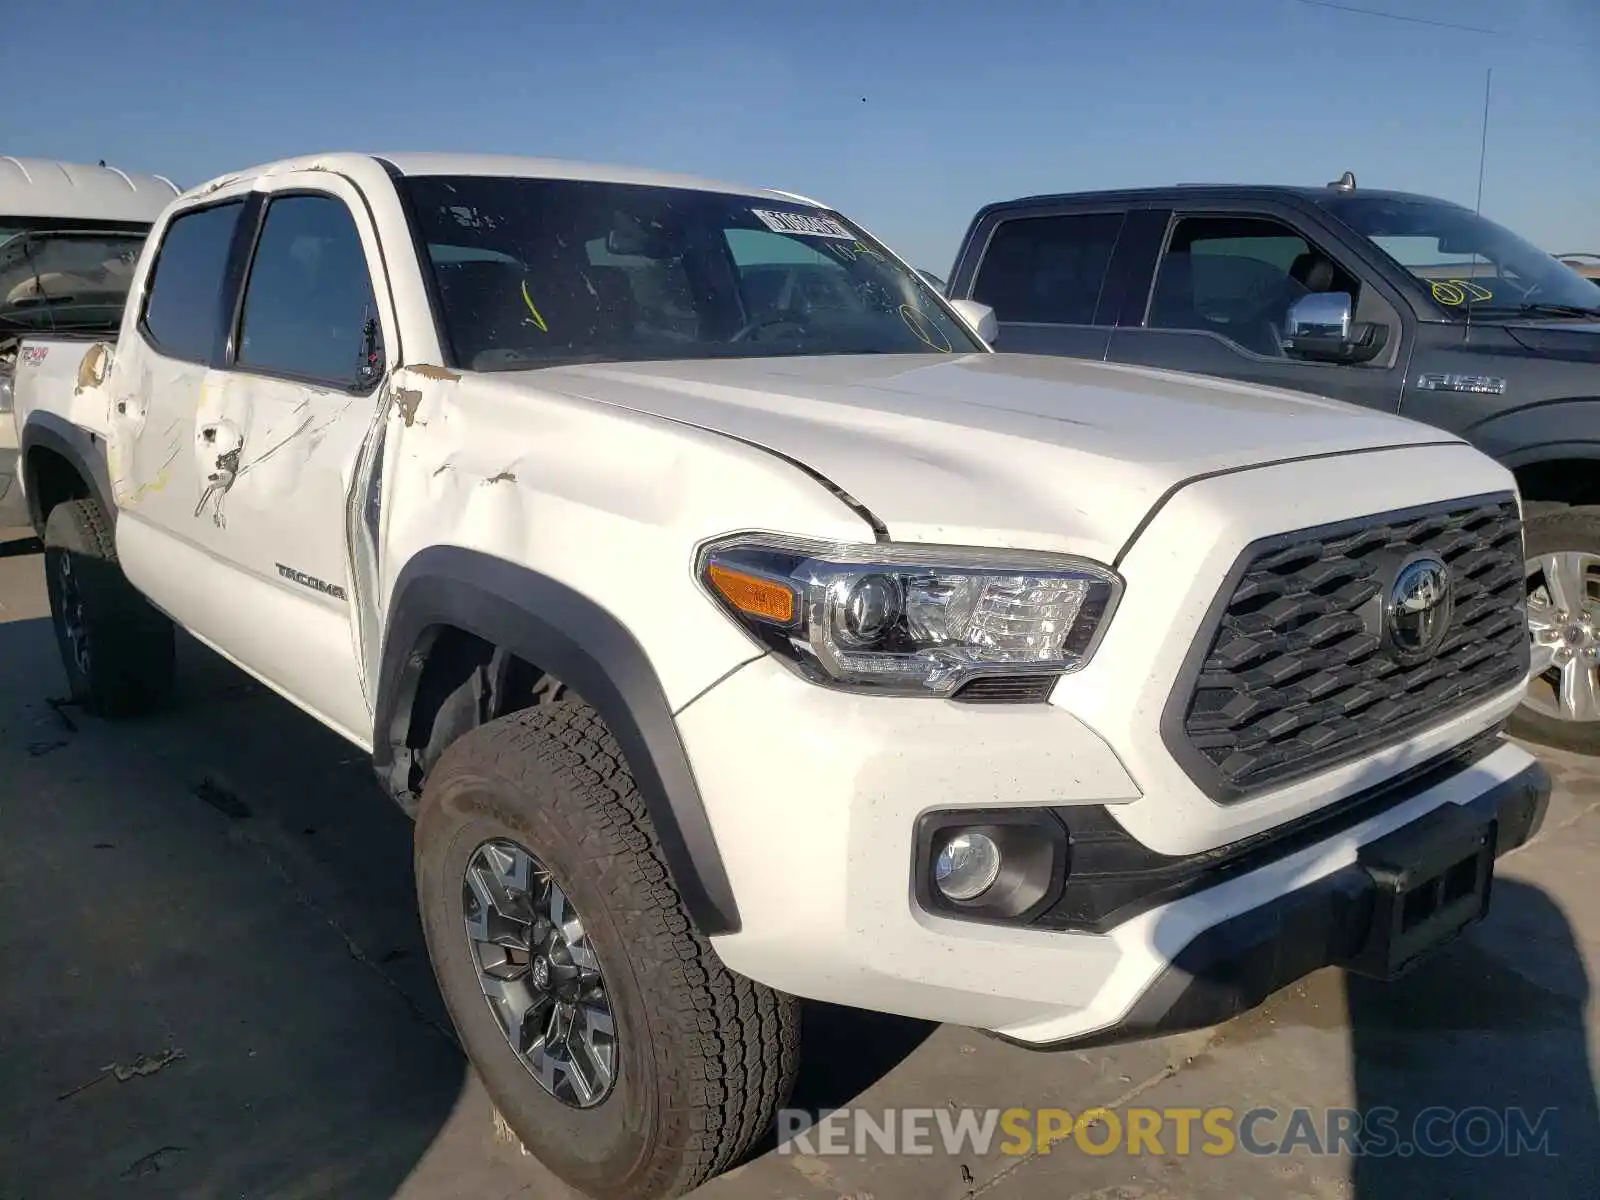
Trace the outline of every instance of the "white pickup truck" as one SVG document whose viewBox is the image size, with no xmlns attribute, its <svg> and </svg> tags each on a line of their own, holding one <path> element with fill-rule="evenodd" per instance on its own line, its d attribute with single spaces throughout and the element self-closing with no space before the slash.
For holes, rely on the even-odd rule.
<svg viewBox="0 0 1600 1200">
<path fill-rule="evenodd" d="M 524 1144 L 572 1186 L 596 1197 L 676 1196 L 737 1160 L 772 1123 L 797 1068 L 797 997 L 973 1026 L 1026 1046 L 1076 1046 L 1219 1023 L 1324 964 L 1392 976 L 1485 914 L 1495 859 L 1539 828 L 1551 784 L 1534 759 L 1501 735 L 1529 672 L 1518 495 L 1508 471 L 1449 434 L 1312 397 L 1173 373 L 990 351 L 986 309 L 949 304 L 901 259 L 840 213 L 796 195 L 636 171 L 513 158 L 350 155 L 277 162 L 193 188 L 164 211 L 139 261 L 115 343 L 27 342 L 16 382 L 19 420 L 68 412 L 106 445 L 107 485 L 89 464 L 23 457 L 66 671 L 78 700 L 109 716 L 164 702 L 171 684 L 176 624 L 371 754 L 379 781 L 414 819 L 419 907 L 440 987 L 466 1050 Z"/>
<path fill-rule="evenodd" d="M 12 381 L 22 338 L 43 332 L 94 339 L 116 332 L 135 258 L 149 226 L 180 190 L 163 176 L 130 174 L 115 167 L 0 155 L 0 530 L 26 524 L 27 514 L 16 478 L 19 453 L 11 411 Z M 34 437 L 74 442 L 81 457 L 99 458 L 81 429 L 65 421 L 35 424 Z"/>
</svg>

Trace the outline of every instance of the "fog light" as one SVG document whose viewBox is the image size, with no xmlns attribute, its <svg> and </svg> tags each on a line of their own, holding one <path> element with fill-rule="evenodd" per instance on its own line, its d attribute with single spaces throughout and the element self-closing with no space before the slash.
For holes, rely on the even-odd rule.
<svg viewBox="0 0 1600 1200">
<path fill-rule="evenodd" d="M 934 864 L 934 880 L 941 893 L 951 900 L 969 901 L 983 894 L 998 878 L 1001 865 L 1001 855 L 994 841 L 983 833 L 959 833 L 944 843 Z"/>
</svg>

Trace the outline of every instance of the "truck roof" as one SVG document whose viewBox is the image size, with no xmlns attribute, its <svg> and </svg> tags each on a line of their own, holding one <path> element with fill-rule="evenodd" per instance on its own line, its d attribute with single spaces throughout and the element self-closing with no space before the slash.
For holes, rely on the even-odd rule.
<svg viewBox="0 0 1600 1200">
<path fill-rule="evenodd" d="M 179 187 L 160 175 L 134 174 L 107 165 L 91 165 L 47 159 L 0 155 L 0 217 L 34 217 L 116 221 L 152 222 L 179 192 Z"/>
<path fill-rule="evenodd" d="M 191 189 L 185 196 L 198 196 L 239 181 L 313 169 L 348 172 L 357 178 L 370 172 L 375 163 L 402 176 L 464 175 L 564 179 L 633 184 L 738 194 L 770 199 L 782 199 L 825 208 L 820 202 L 786 191 L 714 180 L 647 168 L 547 158 L 481 154 L 402 152 L 378 154 L 335 152 L 278 160 L 229 173 Z"/>
<path fill-rule="evenodd" d="M 1180 183 L 1176 184 L 1133 188 L 1037 194 L 996 202 L 986 206 L 985 211 L 1015 206 L 1047 205 L 1054 202 L 1082 203 L 1086 201 L 1125 202 L 1160 200 L 1264 200 L 1291 197 L 1317 203 L 1336 197 L 1361 196 L 1393 201 L 1409 201 L 1433 204 L 1452 203 L 1433 196 L 1402 191 L 1364 188 L 1346 190 L 1331 186 L 1207 183 Z"/>
</svg>

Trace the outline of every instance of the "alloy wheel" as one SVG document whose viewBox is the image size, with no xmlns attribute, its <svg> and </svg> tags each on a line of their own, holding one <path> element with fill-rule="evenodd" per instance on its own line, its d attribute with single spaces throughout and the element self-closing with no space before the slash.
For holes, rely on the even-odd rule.
<svg viewBox="0 0 1600 1200">
<path fill-rule="evenodd" d="M 1542 555 L 1526 562 L 1527 601 L 1532 667 L 1524 705 L 1533 712 L 1565 722 L 1600 722 L 1600 582 L 1600 554 L 1568 551 Z"/>
<path fill-rule="evenodd" d="M 527 1070 L 551 1096 L 573 1108 L 590 1108 L 605 1099 L 615 1082 L 617 1056 L 615 1024 L 599 962 L 579 914 L 548 871 L 530 853 L 510 840 L 496 839 L 479 846 L 468 862 L 462 883 L 466 933 L 483 994 L 506 1039 Z"/>
<path fill-rule="evenodd" d="M 73 568 L 73 555 L 68 552 L 58 552 L 54 557 L 53 579 L 55 584 L 58 618 L 74 664 L 80 676 L 86 678 L 90 675 L 91 659 L 89 637 L 82 596 Z"/>
</svg>

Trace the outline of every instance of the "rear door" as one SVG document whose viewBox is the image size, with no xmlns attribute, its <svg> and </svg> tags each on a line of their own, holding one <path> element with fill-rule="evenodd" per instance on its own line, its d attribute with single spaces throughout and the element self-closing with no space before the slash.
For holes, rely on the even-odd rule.
<svg viewBox="0 0 1600 1200">
<path fill-rule="evenodd" d="M 212 608 L 205 596 L 188 592 L 189 574 L 157 565 L 200 556 L 214 549 L 205 526 L 195 519 L 203 458 L 193 443 L 194 416 L 207 390 L 218 382 L 215 364 L 219 360 L 244 223 L 255 202 L 246 188 L 180 211 L 152 235 L 153 255 L 128 302 L 137 306 L 117 345 L 112 379 L 108 380 L 112 403 L 108 469 L 118 510 L 118 536 L 125 570 L 149 597 L 203 637 L 213 629 Z"/>
<path fill-rule="evenodd" d="M 956 278 L 968 281 L 957 294 L 993 307 L 1001 330 L 994 347 L 1001 352 L 1046 354 L 1099 360 L 1105 355 L 1121 297 L 1116 257 L 1130 214 L 1126 205 L 1090 205 L 998 210 L 975 228 L 962 257 L 977 257 L 975 270 L 959 265 Z"/>
<path fill-rule="evenodd" d="M 1217 376 L 1313 393 L 1389 411 L 1397 410 L 1416 333 L 1409 306 L 1388 284 L 1350 255 L 1331 232 L 1289 205 L 1265 203 L 1197 205 L 1170 212 L 1148 291 L 1132 294 L 1109 341 L 1107 356 L 1112 361 Z M 1282 345 L 1289 305 L 1313 291 L 1350 293 L 1354 320 L 1378 322 L 1388 327 L 1388 344 L 1372 362 L 1350 365 L 1304 361 L 1291 356 Z"/>
</svg>

